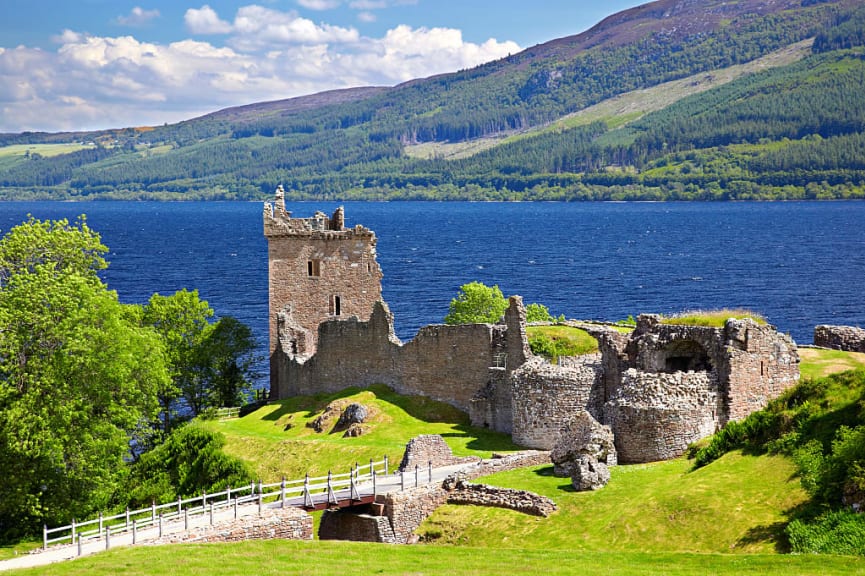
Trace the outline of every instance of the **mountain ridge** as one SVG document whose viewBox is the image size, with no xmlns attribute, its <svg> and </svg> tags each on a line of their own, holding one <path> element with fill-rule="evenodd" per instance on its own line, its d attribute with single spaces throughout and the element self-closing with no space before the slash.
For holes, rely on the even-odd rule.
<svg viewBox="0 0 865 576">
<path fill-rule="evenodd" d="M 625 115 L 605 118 L 589 127 L 567 124 L 566 118 L 610 98 L 754 61 L 773 52 L 846 26 L 864 26 L 859 3 L 853 0 L 696 1 L 692 0 L 660 0 L 609 16 L 585 32 L 534 46 L 514 55 L 470 69 L 414 80 L 392 87 L 362 87 L 227 108 L 173 125 L 82 133 L 0 135 L 0 145 L 82 141 L 96 147 L 44 159 L 36 149 L 27 159 L 0 154 L 0 197 L 258 198 L 270 193 L 277 183 L 283 183 L 290 198 L 588 199 L 653 199 L 676 196 L 683 184 L 708 185 L 678 172 L 660 183 L 654 163 L 667 151 L 644 145 L 643 128 Z M 515 154 L 505 145 L 482 151 L 475 163 L 414 158 L 406 150 L 421 143 L 472 143 L 479 139 L 519 133 L 560 122 L 561 134 L 529 138 L 534 149 Z M 824 104 L 835 116 L 826 120 L 839 130 L 814 125 L 809 132 L 787 130 L 794 135 L 822 134 L 833 138 L 861 128 L 841 121 L 837 102 Z M 827 181 L 826 190 L 835 196 L 840 182 L 860 195 L 864 178 L 856 171 Z M 859 66 L 853 45 L 843 65 L 823 59 L 821 67 L 839 67 L 838 80 L 850 83 L 850 70 Z M 768 185 L 753 177 L 757 188 L 746 194 L 723 192 L 720 197 L 774 196 L 786 183 Z M 751 144 L 752 132 L 742 130 L 739 138 L 727 137 L 726 144 Z M 798 191 L 785 192 L 782 197 L 804 196 L 804 184 L 790 181 Z M 762 123 L 779 121 L 785 114 L 773 111 Z M 725 120 L 735 124 L 749 121 L 730 112 Z M 726 191 L 729 180 L 727 172 L 717 179 Z M 655 170 L 649 187 L 642 174 Z M 700 198 L 701 190 L 690 190 L 686 197 Z M 600 193 L 586 193 L 585 186 L 597 187 Z M 711 101 L 711 90 L 699 98 Z M 627 128 L 610 133 L 611 126 Z"/>
</svg>

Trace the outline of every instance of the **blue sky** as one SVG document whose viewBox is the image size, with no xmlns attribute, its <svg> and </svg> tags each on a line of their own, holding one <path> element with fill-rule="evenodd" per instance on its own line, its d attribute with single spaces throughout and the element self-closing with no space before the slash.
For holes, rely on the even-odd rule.
<svg viewBox="0 0 865 576">
<path fill-rule="evenodd" d="M 0 132 L 79 130 L 171 123 L 231 106 L 308 94 L 330 89 L 366 85 L 392 85 L 411 79 L 474 66 L 546 41 L 584 31 L 608 15 L 644 2 L 637 0 L 578 1 L 570 0 L 275 0 L 239 1 L 147 0 L 0 0 Z"/>
</svg>

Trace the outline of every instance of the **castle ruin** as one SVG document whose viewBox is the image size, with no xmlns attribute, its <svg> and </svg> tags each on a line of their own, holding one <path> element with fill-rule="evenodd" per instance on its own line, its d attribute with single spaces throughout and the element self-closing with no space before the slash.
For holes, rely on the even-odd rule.
<svg viewBox="0 0 865 576">
<path fill-rule="evenodd" d="M 329 218 L 319 212 L 312 218 L 291 218 L 279 189 L 275 204 L 265 204 L 264 229 L 269 247 L 271 399 L 385 384 L 402 394 L 425 396 L 451 404 L 469 414 L 472 424 L 511 434 L 515 442 L 531 448 L 551 449 L 562 430 L 581 409 L 612 428 L 620 462 L 644 462 L 674 458 L 684 452 L 688 444 L 716 431 L 728 421 L 742 419 L 799 381 L 797 345 L 787 336 L 749 319 L 729 319 L 722 328 L 662 324 L 658 316 L 642 315 L 630 335 L 597 325 L 581 325 L 599 341 L 599 353 L 552 364 L 530 353 L 522 298 L 511 297 L 507 311 L 497 324 L 432 325 L 421 328 L 413 340 L 404 343 L 395 335 L 392 315 L 381 297 L 382 272 L 376 260 L 374 232 L 360 225 L 346 230 L 342 207 Z"/>
</svg>

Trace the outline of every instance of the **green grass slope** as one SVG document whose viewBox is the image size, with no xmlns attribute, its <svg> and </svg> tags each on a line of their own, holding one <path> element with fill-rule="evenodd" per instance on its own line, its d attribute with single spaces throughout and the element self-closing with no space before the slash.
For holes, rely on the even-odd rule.
<svg viewBox="0 0 865 576">
<path fill-rule="evenodd" d="M 328 471 L 343 472 L 354 463 L 368 463 L 370 459 L 380 460 L 387 454 L 393 468 L 398 465 L 408 440 L 420 434 L 441 434 L 455 454 L 489 457 L 493 451 L 519 450 L 511 441 L 509 436 L 470 426 L 467 415 L 449 405 L 422 397 L 401 396 L 384 386 L 374 386 L 364 390 L 348 389 L 339 393 L 305 397 L 297 397 L 270 404 L 240 419 L 204 422 L 205 426 L 223 433 L 227 439 L 225 451 L 246 460 L 263 480 L 273 482 L 283 477 L 300 479 L 307 471 L 312 475 L 324 474 Z M 323 432 L 317 432 L 308 425 L 318 418 L 329 404 L 344 407 L 353 402 L 364 404 L 370 411 L 365 434 L 354 438 L 344 438 L 342 431 L 332 431 L 340 412 L 333 415 Z"/>
</svg>

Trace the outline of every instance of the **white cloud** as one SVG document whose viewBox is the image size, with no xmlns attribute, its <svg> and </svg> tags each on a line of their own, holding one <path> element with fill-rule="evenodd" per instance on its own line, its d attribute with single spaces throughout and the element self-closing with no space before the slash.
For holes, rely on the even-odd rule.
<svg viewBox="0 0 865 576">
<path fill-rule="evenodd" d="M 376 21 L 378 19 L 374 13 L 366 11 L 363 11 L 358 13 L 357 17 L 359 21 L 367 23 L 371 23 Z"/>
<path fill-rule="evenodd" d="M 368 85 L 391 85 L 415 78 L 467 68 L 520 51 L 518 44 L 491 39 L 481 44 L 466 42 L 458 29 L 397 26 L 378 38 L 363 37 L 354 29 L 313 22 L 298 15 L 253 5 L 239 8 L 229 24 L 207 5 L 186 12 L 185 25 L 197 34 L 227 34 L 225 47 L 192 38 L 166 44 L 141 41 L 133 36 L 101 37 L 65 30 L 55 39 L 59 45 L 56 50 L 0 47 L 0 132 L 31 130 L 72 130 L 159 124 L 182 120 L 234 105 L 292 97 L 332 89 Z"/>
<path fill-rule="evenodd" d="M 341 0 L 297 0 L 298 5 L 311 10 L 321 11 L 335 9 L 341 5 Z"/>
<path fill-rule="evenodd" d="M 145 10 L 138 6 L 135 6 L 128 16 L 119 16 L 116 22 L 124 26 L 137 27 L 145 25 L 154 19 L 160 17 L 160 11 L 156 9 L 152 10 Z"/>
<path fill-rule="evenodd" d="M 229 34 L 232 30 L 232 24 L 220 19 L 217 13 L 208 5 L 204 5 L 199 9 L 188 9 L 185 14 L 184 20 L 187 30 L 194 34 L 200 34 L 204 35 L 213 34 Z"/>
<path fill-rule="evenodd" d="M 323 24 L 316 24 L 311 20 L 300 17 L 295 12 L 282 12 L 254 5 L 239 8 L 234 21 L 234 36 L 229 43 L 244 51 L 253 51 L 276 45 L 333 43 L 347 43 L 359 41 L 358 30 Z"/>
</svg>

